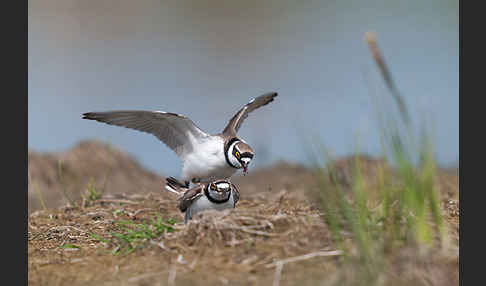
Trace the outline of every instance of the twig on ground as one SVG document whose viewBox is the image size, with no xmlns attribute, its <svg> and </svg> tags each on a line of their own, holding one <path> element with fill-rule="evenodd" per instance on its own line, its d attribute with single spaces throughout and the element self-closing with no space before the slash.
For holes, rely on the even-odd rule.
<svg viewBox="0 0 486 286">
<path fill-rule="evenodd" d="M 319 256 L 334 256 L 341 255 L 343 251 L 335 250 L 333 251 L 323 251 L 311 253 L 291 258 L 276 261 L 276 262 L 268 264 L 264 267 L 269 268 L 274 267 L 276 266 L 274 279 L 273 284 L 273 286 L 278 286 L 280 280 L 283 267 L 286 263 L 294 262 L 308 259 Z"/>
<path fill-rule="evenodd" d="M 128 215 L 132 218 L 136 218 L 137 215 L 143 212 L 150 211 L 156 211 L 155 209 L 151 208 L 141 208 L 143 209 L 138 209 L 138 210 L 132 213 L 128 213 Z"/>
<path fill-rule="evenodd" d="M 177 260 L 178 263 L 183 264 L 187 264 L 187 261 L 184 260 L 182 254 L 179 254 Z"/>
<path fill-rule="evenodd" d="M 279 286 L 279 283 L 284 263 L 280 261 L 276 264 L 277 266 L 275 272 L 274 280 L 273 282 L 273 286 Z"/>
<path fill-rule="evenodd" d="M 266 232 L 249 229 L 246 227 L 230 225 L 224 225 L 223 228 L 236 230 L 240 230 L 247 233 L 260 235 L 265 236 L 277 236 L 280 234 L 268 233 Z"/>
<path fill-rule="evenodd" d="M 172 264 L 172 265 L 169 271 L 168 281 L 168 285 L 171 286 L 175 285 L 175 280 L 177 271 L 176 268 L 175 264 Z"/>
<path fill-rule="evenodd" d="M 278 265 L 280 263 L 286 264 L 287 263 L 299 261 L 308 259 L 319 256 L 337 256 L 342 255 L 343 252 L 339 250 L 335 250 L 331 251 L 323 251 L 315 252 L 299 256 L 281 260 L 266 265 L 265 267 L 268 268 L 274 267 Z"/>
<path fill-rule="evenodd" d="M 139 204 L 139 202 L 135 202 L 127 200 L 117 199 L 101 199 L 96 201 L 96 202 L 101 203 L 113 203 L 130 204 L 135 205 Z"/>
<path fill-rule="evenodd" d="M 157 242 L 152 240 L 150 242 L 151 244 L 159 246 L 160 248 L 166 251 L 170 251 L 171 250 L 167 248 L 162 241 Z"/>
<path fill-rule="evenodd" d="M 156 272 L 152 273 L 149 273 L 136 276 L 130 278 L 126 281 L 134 283 L 144 279 L 163 274 L 163 272 Z"/>
</svg>

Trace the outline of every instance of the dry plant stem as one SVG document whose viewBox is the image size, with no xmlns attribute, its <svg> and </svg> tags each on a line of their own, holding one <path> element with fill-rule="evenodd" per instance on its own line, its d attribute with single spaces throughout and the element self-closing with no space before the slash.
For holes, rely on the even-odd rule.
<svg viewBox="0 0 486 286">
<path fill-rule="evenodd" d="M 108 167 L 107 172 L 105 175 L 103 185 L 102 191 L 101 195 L 103 196 L 105 192 L 108 180 L 108 178 L 111 172 L 110 155 L 110 146 L 108 142 L 107 145 L 107 154 L 108 152 L 107 159 L 107 163 Z"/>
<path fill-rule="evenodd" d="M 404 101 L 402 97 L 399 93 L 395 85 L 390 72 L 381 53 L 378 48 L 376 42 L 376 37 L 375 33 L 371 32 L 365 32 L 365 39 L 377 64 L 384 79 L 386 83 L 398 105 L 401 113 L 406 124 L 410 122 L 409 115 L 406 109 Z"/>
<path fill-rule="evenodd" d="M 37 184 L 35 184 L 32 180 L 30 170 L 28 172 L 28 180 L 29 184 L 31 184 L 34 190 L 34 191 L 38 197 L 39 200 L 42 206 L 44 211 L 48 210 L 47 209 L 45 202 L 39 189 L 38 188 Z"/>
<path fill-rule="evenodd" d="M 69 197 L 67 189 L 62 173 L 62 161 L 60 160 L 58 160 L 58 179 L 61 186 L 61 188 L 62 194 L 71 206 L 75 206 L 75 204 L 73 200 Z"/>
<path fill-rule="evenodd" d="M 38 188 L 37 184 L 34 183 L 33 186 L 34 190 L 38 197 L 40 201 L 44 211 L 47 211 L 47 207 L 40 191 Z"/>
</svg>

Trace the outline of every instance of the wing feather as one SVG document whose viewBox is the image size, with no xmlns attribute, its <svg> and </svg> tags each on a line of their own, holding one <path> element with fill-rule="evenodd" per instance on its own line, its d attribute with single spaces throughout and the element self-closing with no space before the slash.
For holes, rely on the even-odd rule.
<svg viewBox="0 0 486 286">
<path fill-rule="evenodd" d="M 209 136 L 209 135 L 198 127 L 188 118 L 182 115 L 159 111 L 122 110 L 117 111 L 93 112 L 83 113 L 83 119 L 95 120 L 104 123 L 133 129 L 152 134 L 164 143 L 178 155 L 182 157 L 193 150 L 194 140 L 201 140 Z"/>
<path fill-rule="evenodd" d="M 223 134 L 236 135 L 236 134 L 240 128 L 243 121 L 247 118 L 249 113 L 262 106 L 266 105 L 274 100 L 274 99 L 278 94 L 275 92 L 271 92 L 264 94 L 253 99 L 247 104 L 240 109 L 230 120 L 223 132 Z"/>
<path fill-rule="evenodd" d="M 195 187 L 186 191 L 182 197 L 180 199 L 179 208 L 181 212 L 185 212 L 189 206 L 193 203 L 193 201 L 197 199 L 204 194 L 202 193 L 204 186 L 205 185 L 199 185 Z"/>
</svg>

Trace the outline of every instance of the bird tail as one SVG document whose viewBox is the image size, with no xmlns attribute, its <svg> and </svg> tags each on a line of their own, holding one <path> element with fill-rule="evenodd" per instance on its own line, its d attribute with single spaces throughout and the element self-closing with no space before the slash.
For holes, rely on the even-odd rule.
<svg viewBox="0 0 486 286">
<path fill-rule="evenodd" d="M 181 188 L 189 189 L 189 183 L 187 180 L 184 184 L 178 180 L 173 177 L 167 177 L 166 179 L 167 183 L 178 187 Z"/>
<path fill-rule="evenodd" d="M 179 181 L 176 179 L 172 177 L 168 177 L 167 179 L 166 177 L 166 184 L 165 188 L 166 190 L 179 196 L 179 197 L 182 196 L 185 191 L 189 188 L 188 184 L 183 184 Z"/>
</svg>

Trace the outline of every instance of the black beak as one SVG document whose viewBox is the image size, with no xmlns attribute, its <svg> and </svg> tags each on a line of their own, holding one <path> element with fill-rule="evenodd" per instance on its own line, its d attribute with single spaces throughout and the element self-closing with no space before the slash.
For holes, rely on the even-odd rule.
<svg viewBox="0 0 486 286">
<path fill-rule="evenodd" d="M 247 168 L 248 164 L 244 162 L 241 162 L 242 168 L 243 166 L 243 172 L 245 176 L 247 172 Z"/>
</svg>

